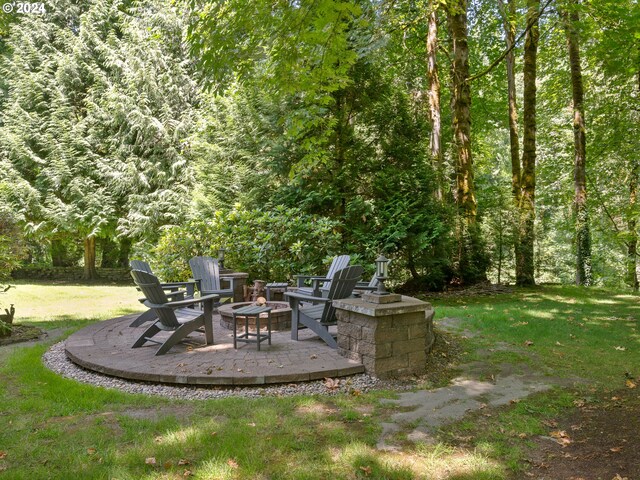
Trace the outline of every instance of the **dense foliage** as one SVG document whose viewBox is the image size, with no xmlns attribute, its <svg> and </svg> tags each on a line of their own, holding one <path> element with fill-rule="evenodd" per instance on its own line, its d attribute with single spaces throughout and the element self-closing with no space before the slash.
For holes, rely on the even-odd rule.
<svg viewBox="0 0 640 480">
<path fill-rule="evenodd" d="M 587 258 L 590 282 L 636 285 L 638 149 L 639 48 L 640 12 L 635 0 L 589 2 L 570 0 L 434 1 L 380 3 L 361 0 L 278 1 L 204 0 L 63 0 L 44 15 L 4 17 L 0 26 L 0 165 L 1 199 L 8 207 L 0 237 L 10 240 L 7 271 L 27 253 L 32 263 L 124 265 L 132 254 L 149 258 L 166 279 L 185 277 L 188 257 L 227 247 L 229 266 L 266 280 L 290 279 L 294 273 L 317 271 L 328 256 L 347 252 L 370 269 L 380 251 L 393 259 L 393 278 L 411 289 L 438 289 L 452 283 L 469 283 L 488 278 L 495 281 L 576 281 L 581 259 Z M 576 64 L 570 62 L 568 42 L 580 58 L 587 164 L 574 163 Z M 583 203 L 576 203 L 576 174 L 585 173 Z M 508 99 L 507 77 L 510 70 L 516 88 L 511 111 Z M 590 229 L 585 245 L 576 225 Z M 521 160 L 512 148 L 524 139 Z M 513 30 L 512 50 L 505 35 Z"/>
</svg>

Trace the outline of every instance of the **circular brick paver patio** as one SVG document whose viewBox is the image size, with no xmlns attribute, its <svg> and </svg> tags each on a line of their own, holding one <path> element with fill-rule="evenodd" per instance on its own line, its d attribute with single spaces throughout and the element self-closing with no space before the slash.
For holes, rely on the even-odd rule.
<svg viewBox="0 0 640 480">
<path fill-rule="evenodd" d="M 289 331 L 272 332 L 272 344 L 262 343 L 260 352 L 253 344 L 242 345 L 236 351 L 233 347 L 232 332 L 221 327 L 218 315 L 214 315 L 214 345 L 205 345 L 203 334 L 194 333 L 185 341 L 175 346 L 165 355 L 155 356 L 158 345 L 149 343 L 143 347 L 134 349 L 130 347 L 150 323 L 133 329 L 128 325 L 140 314 L 134 314 L 93 324 L 71 335 L 65 342 L 66 355 L 75 363 L 90 370 L 126 379 L 177 384 L 210 385 L 258 385 L 315 380 L 330 377 L 346 376 L 364 372 L 364 365 L 341 356 L 307 330 L 300 331 L 300 341 L 291 340 Z"/>
</svg>

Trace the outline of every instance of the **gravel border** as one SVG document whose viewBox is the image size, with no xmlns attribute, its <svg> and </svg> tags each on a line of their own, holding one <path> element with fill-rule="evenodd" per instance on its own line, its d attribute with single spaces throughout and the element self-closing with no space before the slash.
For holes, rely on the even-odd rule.
<svg viewBox="0 0 640 480">
<path fill-rule="evenodd" d="M 110 376 L 84 369 L 71 361 L 66 355 L 63 341 L 55 344 L 47 350 L 42 357 L 44 365 L 54 372 L 64 377 L 84 383 L 134 394 L 155 395 L 174 399 L 195 400 L 216 399 L 234 397 L 259 398 L 267 396 L 276 397 L 299 395 L 316 395 L 357 394 L 366 392 L 372 389 L 405 389 L 409 386 L 405 382 L 383 381 L 365 374 L 361 374 L 335 379 L 337 384 L 329 388 L 324 381 L 316 381 L 273 385 L 261 387 L 211 387 L 158 384 L 132 381 Z"/>
</svg>

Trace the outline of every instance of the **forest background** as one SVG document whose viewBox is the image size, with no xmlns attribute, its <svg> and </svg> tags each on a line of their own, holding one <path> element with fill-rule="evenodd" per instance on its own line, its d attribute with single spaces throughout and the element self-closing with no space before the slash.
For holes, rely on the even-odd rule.
<svg viewBox="0 0 640 480">
<path fill-rule="evenodd" d="M 86 279 L 97 277 L 96 267 L 126 266 L 130 258 L 147 258 L 164 278 L 175 280 L 188 276 L 187 258 L 227 248 L 227 264 L 256 278 L 283 280 L 297 273 L 318 272 L 332 255 L 347 253 L 371 270 L 380 252 L 393 260 L 392 279 L 409 291 L 434 290 L 486 280 L 530 285 L 547 282 L 627 286 L 637 291 L 638 184 L 640 172 L 640 11 L 637 0 L 396 0 L 251 0 L 59 0 L 54 3 L 11 3 L 0 16 L 0 271 L 4 275 L 23 265 L 83 265 Z"/>
</svg>

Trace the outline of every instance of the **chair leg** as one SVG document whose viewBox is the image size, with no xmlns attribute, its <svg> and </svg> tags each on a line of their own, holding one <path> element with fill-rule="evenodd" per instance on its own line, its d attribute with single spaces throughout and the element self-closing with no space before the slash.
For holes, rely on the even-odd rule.
<svg viewBox="0 0 640 480">
<path fill-rule="evenodd" d="M 157 326 L 155 322 L 154 324 L 147 328 L 144 333 L 140 336 L 132 346 L 132 348 L 137 348 L 143 346 L 147 341 L 147 339 L 151 338 L 161 331 Z"/>
<path fill-rule="evenodd" d="M 149 321 L 157 319 L 157 315 L 156 314 L 153 310 L 149 309 L 138 316 L 129 326 L 132 327 L 137 327 Z"/>
<path fill-rule="evenodd" d="M 291 339 L 298 341 L 298 330 L 299 308 L 299 302 L 295 301 L 291 301 L 291 306 L 292 310 L 291 315 Z"/>
<path fill-rule="evenodd" d="M 306 316 L 303 313 L 300 317 L 300 322 L 303 324 L 304 328 L 309 328 L 315 333 L 329 346 L 334 349 L 338 348 L 336 340 L 333 336 L 329 331 L 327 326 L 323 325 L 317 320 Z"/>
<path fill-rule="evenodd" d="M 168 339 L 162 344 L 158 350 L 155 355 L 157 356 L 162 355 L 168 352 L 171 348 L 182 340 L 191 333 L 200 327 L 204 326 L 204 322 L 193 321 L 182 325 L 172 333 Z"/>
</svg>

